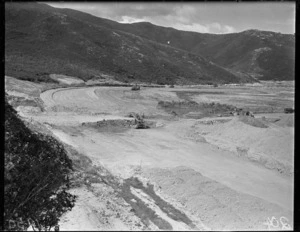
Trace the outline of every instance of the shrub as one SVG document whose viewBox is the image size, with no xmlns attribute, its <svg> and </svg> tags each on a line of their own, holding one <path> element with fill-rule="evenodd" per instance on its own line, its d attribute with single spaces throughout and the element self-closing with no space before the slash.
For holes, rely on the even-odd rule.
<svg viewBox="0 0 300 232">
<path fill-rule="evenodd" d="M 57 140 L 50 136 L 31 131 L 18 117 L 14 109 L 9 105 L 5 98 L 5 173 L 4 180 L 5 185 L 4 196 L 5 202 L 4 213 L 5 217 L 4 226 L 4 230 L 26 230 L 30 225 L 36 230 L 48 230 L 57 226 L 61 215 L 73 207 L 75 202 L 75 197 L 66 191 L 69 189 L 69 175 L 72 168 L 72 163 L 67 154 L 63 146 Z"/>
<path fill-rule="evenodd" d="M 132 86 L 131 90 L 136 91 L 136 90 L 140 90 L 140 85 L 139 87 L 136 83 L 136 85 Z"/>
<path fill-rule="evenodd" d="M 286 113 L 294 113 L 294 109 L 292 108 L 285 108 L 284 111 Z"/>
</svg>

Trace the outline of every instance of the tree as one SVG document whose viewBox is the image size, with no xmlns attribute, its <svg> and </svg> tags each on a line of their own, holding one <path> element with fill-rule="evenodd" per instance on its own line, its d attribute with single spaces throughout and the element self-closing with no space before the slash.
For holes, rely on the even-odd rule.
<svg viewBox="0 0 300 232">
<path fill-rule="evenodd" d="M 75 196 L 67 192 L 69 188 L 69 175 L 72 170 L 72 162 L 68 157 L 66 152 L 62 144 L 52 137 L 44 134 L 31 131 L 17 115 L 15 110 L 9 105 L 5 98 L 5 155 L 4 198 L 5 202 L 4 209 L 4 230 L 26 230 L 30 225 L 35 230 L 49 230 L 57 225 L 62 214 L 72 209 L 75 203 Z"/>
</svg>

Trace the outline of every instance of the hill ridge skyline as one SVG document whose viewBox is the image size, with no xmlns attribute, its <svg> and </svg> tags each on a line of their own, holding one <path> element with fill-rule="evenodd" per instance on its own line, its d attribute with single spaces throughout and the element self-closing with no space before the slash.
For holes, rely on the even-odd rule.
<svg viewBox="0 0 300 232">
<path fill-rule="evenodd" d="M 113 75 L 117 75 L 117 79 L 124 81 L 129 81 L 126 75 L 137 75 L 137 80 L 163 83 L 200 82 L 250 82 L 262 79 L 293 79 L 294 45 L 294 35 L 263 31 L 252 29 L 237 33 L 221 34 L 202 33 L 189 31 L 183 31 L 173 28 L 157 26 L 149 22 L 143 22 L 128 24 L 124 24 L 108 19 L 98 17 L 88 13 L 66 8 L 56 8 L 43 3 L 6 3 L 6 26 L 7 32 L 6 38 L 8 47 L 6 51 L 6 61 L 9 56 L 19 56 L 20 52 L 33 58 L 35 48 L 30 48 L 30 52 L 20 46 L 15 47 L 17 39 L 13 41 L 9 36 L 16 34 L 24 35 L 24 30 L 28 30 L 25 34 L 34 31 L 37 37 L 29 39 L 36 43 L 41 36 L 45 36 L 46 45 L 53 44 L 49 35 L 58 36 L 56 29 L 64 36 L 66 41 L 60 47 L 69 47 L 67 37 L 71 41 L 75 38 L 70 36 L 71 30 L 77 37 L 74 46 L 66 52 L 76 53 L 76 57 L 81 59 L 68 66 L 77 65 L 84 67 L 88 67 L 92 69 L 91 73 L 80 78 L 87 79 L 98 75 L 99 69 L 96 62 L 97 58 L 92 55 L 83 53 L 80 43 L 92 43 L 97 54 L 104 53 L 111 59 L 100 62 L 102 72 L 109 72 Z M 114 31 L 123 32 L 131 47 L 137 47 L 142 51 L 146 49 L 149 53 L 145 56 L 147 62 L 143 63 L 136 52 L 123 54 L 120 50 L 124 48 L 121 41 L 113 36 Z M 57 63 L 60 57 L 65 57 L 64 54 L 56 52 L 56 54 L 47 54 Z M 279 66 L 275 71 L 270 67 L 284 59 L 285 65 Z M 110 49 L 103 50 L 105 47 L 103 39 L 111 40 Z M 260 36 L 249 36 L 246 32 L 262 32 Z M 80 24 L 92 27 L 91 30 L 79 28 Z M 69 21 L 65 24 L 60 23 L 61 18 L 67 17 Z M 10 62 L 7 66 L 10 73 L 15 65 Z M 62 70 L 62 68 L 52 69 L 48 67 L 49 72 Z M 139 46 L 135 45 L 137 41 L 146 38 Z M 29 66 L 25 61 L 25 68 L 28 73 Z M 157 75 L 153 75 L 153 70 L 159 70 Z M 53 17 L 52 21 L 41 16 Z M 42 67 L 40 67 L 35 75 L 41 72 Z M 26 11 L 32 11 L 25 18 Z M 187 60 L 185 53 L 189 54 L 189 60 Z M 17 15 L 25 20 L 18 20 Z M 18 28 L 18 24 L 26 26 Z M 41 27 L 39 32 L 35 26 Z M 75 57 L 67 57 L 68 61 Z M 55 14 L 65 14 L 63 17 Z M 44 24 L 38 24 L 42 19 Z M 265 38 L 259 37 L 268 34 Z M 135 65 L 130 64 L 130 59 Z M 81 60 L 84 56 L 86 61 Z M 31 46 L 27 43 L 25 47 Z M 101 34 L 101 30 L 106 33 Z M 116 50 L 117 45 L 120 49 Z"/>
</svg>

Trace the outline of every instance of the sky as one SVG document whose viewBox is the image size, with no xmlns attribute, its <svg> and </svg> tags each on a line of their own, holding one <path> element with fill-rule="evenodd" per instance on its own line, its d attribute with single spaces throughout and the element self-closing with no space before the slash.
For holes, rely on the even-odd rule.
<svg viewBox="0 0 300 232">
<path fill-rule="evenodd" d="M 167 27 L 172 27 L 179 30 L 192 31 L 203 33 L 210 33 L 219 34 L 239 32 L 252 29 L 264 30 L 290 34 L 295 33 L 295 2 L 252 2 L 248 3 L 244 2 L 180 2 L 80 2 L 43 2 L 54 7 L 63 8 L 70 8 L 88 13 L 98 17 L 110 19 L 122 23 L 149 22 L 156 25 Z"/>
</svg>

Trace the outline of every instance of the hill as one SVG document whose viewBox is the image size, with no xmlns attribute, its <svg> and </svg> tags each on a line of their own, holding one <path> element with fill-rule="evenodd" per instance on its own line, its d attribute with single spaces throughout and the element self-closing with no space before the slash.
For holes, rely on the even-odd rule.
<svg viewBox="0 0 300 232">
<path fill-rule="evenodd" d="M 295 36 L 290 34 L 282 34 L 269 31 L 249 30 L 240 33 L 222 34 L 213 34 L 201 33 L 182 31 L 171 28 L 161 27 L 145 22 L 140 23 L 126 24 L 121 26 L 117 25 L 119 30 L 123 30 L 157 42 L 165 44 L 169 41 L 171 46 L 182 49 L 197 55 L 201 55 L 219 65 L 236 71 L 246 73 L 261 80 L 294 80 L 295 52 Z"/>
<path fill-rule="evenodd" d="M 142 22 L 130 24 L 121 24 L 110 20 L 98 18 L 84 13 L 68 9 L 63 9 L 64 12 L 71 14 L 75 17 L 83 18 L 89 22 L 101 24 L 108 28 L 127 32 L 166 45 L 170 42 L 169 46 L 187 51 L 194 54 L 202 56 L 218 65 L 235 71 L 235 74 L 242 73 L 246 73 L 251 76 L 260 80 L 294 80 L 295 52 L 295 36 L 291 34 L 283 34 L 269 31 L 249 30 L 240 33 L 222 34 L 213 34 L 182 31 L 170 28 L 154 25 L 148 22 Z"/>
<path fill-rule="evenodd" d="M 277 38 L 273 44 L 261 45 L 260 38 L 249 39 L 249 44 L 245 42 L 245 38 L 253 38 L 247 33 L 240 33 L 224 35 L 217 35 L 180 31 L 170 28 L 159 27 L 149 23 L 122 24 L 109 20 L 100 18 L 78 11 L 67 9 L 56 9 L 45 4 L 35 3 L 5 3 L 5 74 L 19 78 L 35 81 L 51 81 L 48 75 L 53 73 L 79 77 L 84 80 L 97 79 L 107 75 L 124 82 L 145 82 L 161 84 L 190 84 L 199 83 L 203 84 L 247 82 L 253 82 L 254 78 L 267 79 L 293 79 L 293 66 L 294 36 L 290 38 L 288 50 L 285 40 Z M 254 66 L 252 61 L 255 57 Z M 283 44 L 280 47 L 277 43 Z M 170 41 L 170 45 L 165 42 Z"/>
</svg>

